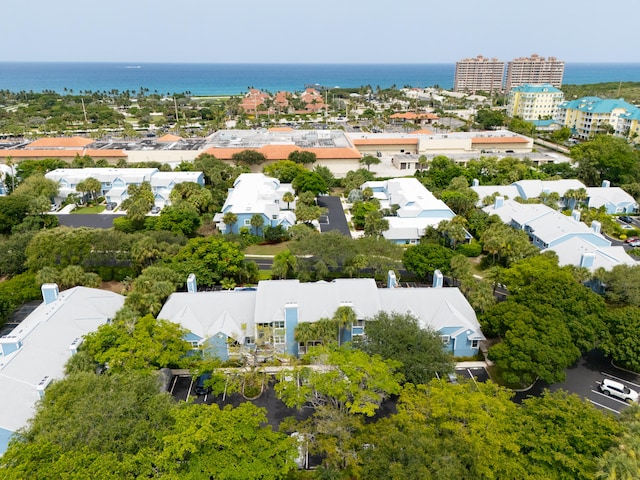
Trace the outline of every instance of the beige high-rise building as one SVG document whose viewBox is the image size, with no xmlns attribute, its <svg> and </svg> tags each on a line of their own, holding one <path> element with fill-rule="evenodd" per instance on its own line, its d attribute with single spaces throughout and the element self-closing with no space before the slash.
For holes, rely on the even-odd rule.
<svg viewBox="0 0 640 480">
<path fill-rule="evenodd" d="M 505 63 L 495 58 L 486 58 L 480 55 L 474 58 L 466 58 L 460 61 L 456 62 L 456 66 L 454 82 L 454 91 L 463 92 L 475 92 L 480 90 L 491 93 L 502 91 Z"/>
<path fill-rule="evenodd" d="M 554 57 L 545 58 L 533 53 L 530 57 L 521 57 L 508 62 L 505 89 L 507 93 L 513 88 L 525 84 L 549 84 L 559 89 L 562 85 L 564 69 L 564 62 L 558 60 Z"/>
</svg>

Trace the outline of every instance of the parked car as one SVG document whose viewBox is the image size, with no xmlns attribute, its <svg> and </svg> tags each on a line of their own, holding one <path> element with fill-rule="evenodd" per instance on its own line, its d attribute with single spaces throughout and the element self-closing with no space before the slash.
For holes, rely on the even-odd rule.
<svg viewBox="0 0 640 480">
<path fill-rule="evenodd" d="M 206 372 L 197 377 L 195 387 L 195 393 L 198 395 L 203 395 L 207 394 L 211 392 L 211 387 L 205 386 L 205 382 L 211 378 L 211 372 Z"/>
<path fill-rule="evenodd" d="M 158 214 L 160 212 L 161 208 L 158 206 L 153 206 L 151 209 L 150 213 L 153 214 Z"/>
<path fill-rule="evenodd" d="M 600 389 L 605 395 L 615 397 L 628 402 L 638 402 L 638 392 L 627 387 L 621 383 L 613 380 L 608 379 L 604 379 L 600 385 Z"/>
<path fill-rule="evenodd" d="M 110 211 L 115 209 L 117 205 L 117 203 L 115 202 L 108 202 L 106 205 L 106 210 L 108 210 Z"/>
<path fill-rule="evenodd" d="M 628 245 L 634 248 L 639 247 L 640 247 L 640 239 L 633 241 L 628 243 Z"/>
<path fill-rule="evenodd" d="M 623 215 L 618 217 L 620 221 L 627 223 L 633 223 L 633 221 L 632 217 L 625 215 Z"/>
<path fill-rule="evenodd" d="M 635 242 L 640 240 L 640 237 L 635 236 L 631 236 L 625 240 L 626 243 L 630 243 Z"/>
</svg>

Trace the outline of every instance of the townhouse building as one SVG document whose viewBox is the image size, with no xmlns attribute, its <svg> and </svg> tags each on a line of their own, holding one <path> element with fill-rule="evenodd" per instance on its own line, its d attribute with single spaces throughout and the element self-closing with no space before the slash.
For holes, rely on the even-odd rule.
<svg viewBox="0 0 640 480">
<path fill-rule="evenodd" d="M 251 220 L 254 215 L 260 215 L 263 220 L 263 226 L 275 227 L 280 225 L 287 229 L 296 223 L 296 217 L 293 211 L 295 207 L 295 200 L 288 203 L 282 199 L 286 193 L 295 194 L 291 184 L 281 184 L 279 180 L 260 173 L 244 173 L 237 178 L 229 192 L 221 211 L 214 216 L 214 222 L 218 223 L 219 229 L 224 233 L 239 233 L 241 228 L 252 229 Z M 227 225 L 224 221 L 226 213 L 233 213 L 236 219 L 235 223 Z"/>
<path fill-rule="evenodd" d="M 190 275 L 188 292 L 177 292 L 171 295 L 157 316 L 181 325 L 188 330 L 187 340 L 205 355 L 214 355 L 223 360 L 256 354 L 262 358 L 277 355 L 297 356 L 305 353 L 308 347 L 317 342 L 297 340 L 296 329 L 301 325 L 332 317 L 338 308 L 347 306 L 353 309 L 356 319 L 352 324 L 343 326 L 336 334 L 341 343 L 351 341 L 366 334 L 366 322 L 380 312 L 409 313 L 417 317 L 422 328 L 429 327 L 440 333 L 444 348 L 456 356 L 468 356 L 476 354 L 484 337 L 473 309 L 457 287 L 442 287 L 442 276 L 438 271 L 434 281 L 435 287 L 417 288 L 398 288 L 391 271 L 389 288 L 378 288 L 374 279 L 337 279 L 330 282 L 323 281 L 303 283 L 298 280 L 278 280 L 260 281 L 255 288 L 210 292 L 197 292 L 196 278 Z"/>
</svg>

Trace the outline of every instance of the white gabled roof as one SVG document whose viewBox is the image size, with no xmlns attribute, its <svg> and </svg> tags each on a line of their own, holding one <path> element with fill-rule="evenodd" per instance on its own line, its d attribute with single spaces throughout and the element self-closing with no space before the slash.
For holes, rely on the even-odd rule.
<svg viewBox="0 0 640 480">
<path fill-rule="evenodd" d="M 481 209 L 489 215 L 498 215 L 505 224 L 511 224 L 513 220 L 520 225 L 524 225 L 531 221 L 554 212 L 554 210 L 547 206 L 542 204 L 523 204 L 513 200 L 504 200 L 503 204 L 500 208 L 495 208 L 495 204 L 490 205 Z"/>
<path fill-rule="evenodd" d="M 637 204 L 633 196 L 632 196 L 619 187 L 590 187 L 586 189 L 588 197 L 588 208 L 599 208 L 607 204 L 611 204 L 617 206 L 635 205 L 637 209 Z"/>
<path fill-rule="evenodd" d="M 615 266 L 623 264 L 633 266 L 639 265 L 630 255 L 628 255 L 622 246 L 598 247 L 581 238 L 571 238 L 556 246 L 552 249 L 558 256 L 560 266 L 571 265 L 580 266 L 583 255 L 587 255 L 591 254 L 594 257 L 592 266 L 587 268 L 591 271 L 594 271 L 600 268 L 609 271 Z"/>
<path fill-rule="evenodd" d="M 441 212 L 441 217 L 448 219 L 452 219 L 455 215 L 447 205 L 441 200 L 437 198 L 415 178 L 396 178 L 391 180 L 366 182 L 361 187 L 361 189 L 369 187 L 373 189 L 384 189 L 384 194 L 376 191 L 376 198 L 383 200 L 383 207 L 396 204 L 400 207 L 397 213 L 397 217 L 410 218 L 415 217 L 424 212 Z"/>
<path fill-rule="evenodd" d="M 471 186 L 470 188 L 478 194 L 478 205 L 481 206 L 484 198 L 492 195 L 496 193 L 506 199 L 515 199 L 516 197 L 520 197 L 520 193 L 518 189 L 515 185 L 489 185 L 485 186 Z"/>
<path fill-rule="evenodd" d="M 424 235 L 426 228 L 430 226 L 435 227 L 442 221 L 448 221 L 452 219 L 448 217 L 412 217 L 408 218 L 394 217 L 385 217 L 390 227 L 383 233 L 384 239 L 393 240 L 418 239 Z"/>
<path fill-rule="evenodd" d="M 285 320 L 285 308 L 298 308 L 298 322 L 314 322 L 322 318 L 331 318 L 339 307 L 345 305 L 352 307 L 359 319 L 371 318 L 381 311 L 404 313 L 409 311 L 419 318 L 421 326 L 429 326 L 436 330 L 452 327 L 456 332 L 470 330 L 470 338 L 483 339 L 475 313 L 468 302 L 457 288 L 406 288 L 384 289 L 378 288 L 373 278 L 359 279 L 339 279 L 329 282 L 302 283 L 298 280 L 278 280 L 260 281 L 255 291 L 230 291 L 189 293 L 183 292 L 171 294 L 158 316 L 181 325 L 202 338 L 220 331 L 239 340 L 237 333 L 243 326 L 242 335 L 252 336 L 256 325 Z"/>
<path fill-rule="evenodd" d="M 236 214 L 251 213 L 264 213 L 270 218 L 280 211 L 280 205 L 285 204 L 282 201 L 283 194 L 288 191 L 294 193 L 293 189 L 290 184 L 280 184 L 279 180 L 265 175 L 261 173 L 247 173 L 239 175 L 234 184 L 234 188 L 230 190 L 227 198 L 222 208 L 222 212 L 232 212 Z"/>
<path fill-rule="evenodd" d="M 169 320 L 182 326 L 204 340 L 220 332 L 239 341 L 243 341 L 247 328 L 251 328 L 255 303 L 256 291 L 216 291 L 191 293 L 179 292 L 171 295 L 159 313 L 158 318 Z"/>
<path fill-rule="evenodd" d="M 0 424 L 0 428 L 13 432 L 25 426 L 33 414 L 35 404 L 39 398 L 36 387 L 44 378 L 59 379 L 64 376 L 64 367 L 70 356 L 70 346 L 74 341 L 95 330 L 114 316 L 124 303 L 124 297 L 112 292 L 82 287 L 76 287 L 59 293 L 57 300 L 47 304 L 41 304 L 8 335 L 22 340 L 22 347 L 14 352 L 4 356 L 0 355 Z M 0 455 L 4 446 L 0 445 Z"/>
</svg>

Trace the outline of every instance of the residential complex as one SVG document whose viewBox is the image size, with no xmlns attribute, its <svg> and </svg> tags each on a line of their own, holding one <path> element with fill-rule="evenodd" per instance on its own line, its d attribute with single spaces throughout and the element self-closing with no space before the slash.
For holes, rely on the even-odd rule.
<svg viewBox="0 0 640 480">
<path fill-rule="evenodd" d="M 488 199 L 493 197 L 491 204 L 482 208 L 486 213 L 498 215 L 503 222 L 526 232 L 531 239 L 532 243 L 542 250 L 552 250 L 559 256 L 559 265 L 570 265 L 587 268 L 592 271 L 598 268 L 609 270 L 617 265 L 637 265 L 636 261 L 626 253 L 622 246 L 612 246 L 611 242 L 600 233 L 600 222 L 593 221 L 590 228 L 580 220 L 580 213 L 574 210 L 571 216 L 564 215 L 559 211 L 541 203 L 520 203 L 516 199 L 528 200 L 537 198 L 544 194 L 558 194 L 558 208 L 576 208 L 577 202 L 573 192 L 582 192 L 587 206 L 594 209 L 604 208 L 608 214 L 631 213 L 637 211 L 638 205 L 634 198 L 618 187 L 612 187 L 605 181 L 601 187 L 587 187 L 579 181 L 574 179 L 552 181 L 530 180 L 522 180 L 506 186 L 479 186 L 476 181 L 471 188 L 478 193 L 481 205 Z"/>
<path fill-rule="evenodd" d="M 120 205 L 128 196 L 128 185 L 139 185 L 146 181 L 150 184 L 154 195 L 154 204 L 161 208 L 171 204 L 170 193 L 177 184 L 185 182 L 192 182 L 204 186 L 204 176 L 202 172 L 186 172 L 180 171 L 162 172 L 155 168 L 84 168 L 82 169 L 57 169 L 45 174 L 45 178 L 59 182 L 59 192 L 55 202 L 60 203 L 70 195 L 79 193 L 76 189 L 77 185 L 88 178 L 96 178 L 101 184 L 101 189 L 98 196 L 104 196 L 106 201 Z"/>
<path fill-rule="evenodd" d="M 252 229 L 252 217 L 259 214 L 262 219 L 262 225 L 274 227 L 281 226 L 287 229 L 296 223 L 296 217 L 293 211 L 295 207 L 295 200 L 287 203 L 283 198 L 288 192 L 293 198 L 295 194 L 291 184 L 281 184 L 279 180 L 260 173 L 246 173 L 239 176 L 234 183 L 233 188 L 229 189 L 228 195 L 221 212 L 214 217 L 214 222 L 218 223 L 220 231 L 227 233 L 239 233 L 241 228 Z M 224 222 L 227 213 L 234 214 L 235 222 L 229 225 Z"/>
<path fill-rule="evenodd" d="M 8 334 L 0 337 L 0 417 L 0 456 L 5 452 L 10 438 L 16 431 L 27 426 L 28 421 L 35 412 L 35 406 L 49 384 L 64 377 L 64 367 L 68 359 L 75 354 L 83 340 L 83 336 L 95 330 L 101 325 L 108 322 L 124 304 L 124 297 L 113 292 L 83 287 L 77 287 L 60 292 L 55 284 L 42 285 L 43 303 Z"/>
<path fill-rule="evenodd" d="M 525 84 L 549 84 L 557 88 L 562 86 L 564 71 L 564 62 L 554 57 L 545 58 L 533 53 L 530 57 L 521 57 L 508 62 L 505 83 L 505 91 L 508 92 L 513 88 Z"/>
<path fill-rule="evenodd" d="M 584 195 L 584 201 L 588 208 L 604 208 L 607 214 L 616 214 L 633 213 L 638 210 L 638 204 L 632 196 L 619 187 L 611 187 L 608 181 L 603 182 L 602 187 L 587 187 L 580 181 L 576 179 L 562 179 L 560 180 L 521 180 L 508 185 L 478 185 L 476 181 L 471 187 L 479 196 L 479 206 L 483 205 L 483 199 L 495 195 L 512 200 L 519 198 L 526 200 L 536 199 L 545 194 L 554 193 L 558 195 L 559 201 L 558 207 L 575 208 L 576 204 L 575 196 L 569 193 L 583 191 Z"/>
<path fill-rule="evenodd" d="M 474 92 L 480 90 L 491 93 L 502 91 L 505 67 L 505 63 L 495 58 L 486 58 L 480 55 L 474 58 L 466 58 L 457 62 L 456 63 L 453 91 L 460 92 Z"/>
<path fill-rule="evenodd" d="M 527 121 L 535 121 L 543 119 L 552 119 L 556 114 L 558 106 L 564 99 L 564 93 L 550 84 L 535 85 L 531 84 L 524 84 L 515 87 L 508 92 L 507 114 L 511 117 L 517 116 Z"/>
<path fill-rule="evenodd" d="M 555 119 L 558 124 L 570 128 L 574 137 L 585 140 L 597 134 L 604 133 L 612 133 L 619 136 L 627 137 L 639 132 L 640 109 L 622 99 L 602 99 L 595 97 L 584 97 L 574 100 L 559 103 Z"/>
<path fill-rule="evenodd" d="M 491 93 L 504 91 L 509 92 L 512 88 L 525 84 L 549 84 L 557 88 L 561 88 L 564 72 L 564 63 L 553 57 L 545 58 L 533 53 L 530 57 L 520 57 L 508 62 L 505 76 L 505 62 L 494 58 L 486 58 L 481 55 L 474 58 L 466 58 L 456 63 L 454 83 L 454 91 L 463 91 L 467 92 L 481 90 Z"/>
<path fill-rule="evenodd" d="M 157 317 L 182 325 L 191 333 L 186 336 L 193 346 L 224 360 L 255 352 L 263 356 L 282 354 L 297 356 L 303 354 L 314 341 L 298 342 L 294 332 L 299 325 L 331 317 L 340 306 L 351 306 L 358 320 L 340 330 L 340 342 L 348 342 L 365 333 L 367 319 L 371 319 L 380 312 L 410 313 L 417 317 L 422 327 L 429 327 L 440 333 L 444 346 L 456 356 L 472 356 L 478 352 L 480 341 L 484 340 L 475 312 L 458 288 L 442 287 L 442 275 L 434 277 L 435 288 L 397 288 L 390 273 L 389 288 L 378 288 L 374 279 L 337 279 L 330 282 L 325 281 L 304 283 L 297 280 L 280 280 L 260 281 L 255 288 L 230 291 L 198 292 L 195 278 L 190 275 L 189 291 L 172 293 Z"/>
<path fill-rule="evenodd" d="M 442 221 L 450 221 L 456 214 L 441 200 L 437 198 L 415 178 L 398 178 L 384 181 L 370 181 L 363 184 L 360 189 L 370 188 L 373 192 L 373 196 L 379 200 L 381 209 L 389 209 L 394 205 L 398 206 L 394 216 L 385 217 L 390 227 L 383 234 L 384 238 L 398 244 L 417 244 L 428 226 L 435 227 Z"/>
</svg>

